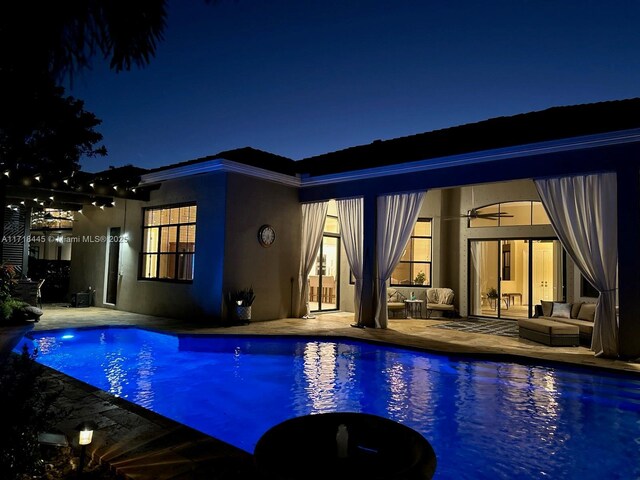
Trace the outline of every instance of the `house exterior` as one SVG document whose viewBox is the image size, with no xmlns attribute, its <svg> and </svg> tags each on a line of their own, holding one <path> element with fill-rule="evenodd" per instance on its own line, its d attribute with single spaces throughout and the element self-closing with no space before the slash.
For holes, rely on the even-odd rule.
<svg viewBox="0 0 640 480">
<path fill-rule="evenodd" d="M 563 269 L 554 274 L 554 299 L 571 301 L 587 299 L 583 281 L 572 261 L 551 245 L 557 237 L 549 221 L 535 220 L 541 206 L 534 179 L 615 172 L 617 185 L 619 356 L 640 357 L 640 281 L 640 258 L 636 251 L 640 238 L 640 98 L 622 101 L 558 108 L 369 144 L 298 161 L 246 148 L 144 172 L 127 189 L 147 192 L 145 197 L 116 199 L 108 208 L 87 204 L 75 218 L 73 236 L 71 291 L 96 290 L 95 304 L 135 312 L 182 318 L 202 323 L 225 322 L 228 316 L 225 294 L 251 285 L 256 293 L 252 321 L 296 316 L 300 309 L 301 203 L 358 197 L 364 198 L 364 228 L 362 314 L 367 323 L 375 315 L 376 197 L 404 192 L 427 192 L 418 217 L 423 222 L 414 234 L 416 244 L 430 246 L 429 256 L 402 266 L 410 284 L 397 289 L 422 298 L 426 286 L 453 288 L 456 306 L 462 316 L 484 314 L 509 317 L 508 306 L 528 304 L 523 314 L 530 315 L 540 293 L 532 283 L 534 265 L 533 248 L 548 249 L 551 264 Z M 317 307 L 322 310 L 322 302 L 342 311 L 353 311 L 353 286 L 339 231 L 329 229 L 327 247 L 338 251 L 331 281 L 337 281 L 335 291 L 316 293 Z M 484 262 L 495 262 L 497 275 L 509 295 L 504 306 L 488 300 L 474 278 L 478 253 L 485 247 Z M 477 222 L 460 216 L 476 209 L 532 210 L 530 223 L 501 219 L 498 224 Z M 276 241 L 265 247 L 257 234 L 265 224 L 274 228 Z M 327 266 L 320 262 L 313 274 L 328 275 Z M 495 261 L 488 251 L 496 247 Z"/>
</svg>

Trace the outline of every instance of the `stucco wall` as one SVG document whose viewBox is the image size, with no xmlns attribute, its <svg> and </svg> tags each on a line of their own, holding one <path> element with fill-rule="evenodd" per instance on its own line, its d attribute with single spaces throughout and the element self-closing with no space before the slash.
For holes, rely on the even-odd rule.
<svg viewBox="0 0 640 480">
<path fill-rule="evenodd" d="M 225 264 L 223 286 L 224 293 L 252 286 L 256 296 L 252 309 L 252 321 L 289 317 L 296 304 L 300 255 L 301 211 L 297 189 L 238 174 L 228 174 L 226 219 Z M 264 224 L 268 224 L 275 228 L 276 241 L 267 249 L 259 244 L 257 235 L 259 228 Z"/>
<path fill-rule="evenodd" d="M 129 242 L 121 244 L 119 267 L 118 296 L 115 308 L 128 311 L 200 321 L 209 321 L 221 318 L 222 290 L 222 277 L 224 253 L 224 227 L 226 174 L 214 173 L 164 182 L 159 190 L 153 191 L 149 202 L 116 200 L 116 207 L 102 210 L 91 206 L 84 207 L 83 214 L 77 214 L 77 221 L 74 225 L 74 235 L 80 238 L 84 235 L 107 235 L 110 227 L 121 227 L 121 233 L 128 233 Z M 196 236 L 196 250 L 193 283 L 182 283 L 146 280 L 138 280 L 138 270 L 139 254 L 142 242 L 142 208 L 153 207 L 194 201 L 197 205 Z M 91 286 L 96 289 L 95 302 L 96 306 L 104 306 L 105 293 L 106 243 L 79 242 L 73 246 L 71 269 L 71 291 L 81 291 Z"/>
</svg>

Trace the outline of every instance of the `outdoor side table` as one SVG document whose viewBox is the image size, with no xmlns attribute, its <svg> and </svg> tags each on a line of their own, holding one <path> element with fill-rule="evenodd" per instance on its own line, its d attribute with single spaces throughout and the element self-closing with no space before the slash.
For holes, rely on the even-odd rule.
<svg viewBox="0 0 640 480">
<path fill-rule="evenodd" d="M 422 318 L 422 308 L 423 300 L 414 299 L 414 300 L 407 299 L 404 300 L 405 304 L 405 313 L 407 318 Z"/>
</svg>

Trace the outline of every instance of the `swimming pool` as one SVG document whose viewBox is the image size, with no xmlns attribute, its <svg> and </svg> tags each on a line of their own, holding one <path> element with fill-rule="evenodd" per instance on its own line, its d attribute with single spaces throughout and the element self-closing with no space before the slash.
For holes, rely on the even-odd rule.
<svg viewBox="0 0 640 480">
<path fill-rule="evenodd" d="M 335 411 L 365 412 L 396 420 L 422 433 L 431 443 L 439 459 L 435 479 L 475 479 L 516 478 L 640 478 L 640 378 L 611 373 L 459 358 L 342 339 L 274 337 L 167 335 L 139 328 L 112 328 L 33 332 L 24 342 L 39 349 L 38 362 L 251 452 L 261 435 L 272 426 L 294 416 Z"/>
</svg>

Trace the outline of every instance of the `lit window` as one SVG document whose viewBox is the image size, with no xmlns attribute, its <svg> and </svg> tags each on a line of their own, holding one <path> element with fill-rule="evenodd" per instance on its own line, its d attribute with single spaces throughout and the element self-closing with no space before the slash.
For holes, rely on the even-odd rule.
<svg viewBox="0 0 640 480">
<path fill-rule="evenodd" d="M 478 216 L 469 218 L 469 228 L 482 227 L 528 226 L 537 225 L 549 225 L 550 221 L 540 201 L 514 201 L 512 202 L 498 203 L 474 209 Z"/>
<path fill-rule="evenodd" d="M 391 286 L 431 286 L 432 248 L 432 219 L 422 218 L 417 221 L 410 239 L 400 261 L 394 270 L 391 277 Z"/>
<path fill-rule="evenodd" d="M 195 252 L 196 204 L 144 209 L 143 240 L 140 267 L 140 277 L 147 279 L 189 281 L 193 280 Z"/>
</svg>

